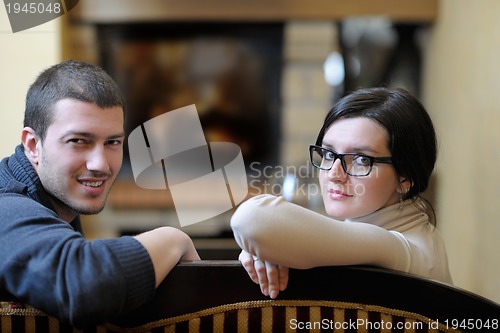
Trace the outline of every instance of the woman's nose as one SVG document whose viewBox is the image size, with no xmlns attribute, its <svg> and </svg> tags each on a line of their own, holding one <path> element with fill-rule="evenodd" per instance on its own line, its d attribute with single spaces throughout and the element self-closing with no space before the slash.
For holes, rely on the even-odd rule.
<svg viewBox="0 0 500 333">
<path fill-rule="evenodd" d="M 331 181 L 342 181 L 346 179 L 347 175 L 343 168 L 342 163 L 340 158 L 337 158 L 334 162 L 331 169 L 328 172 L 328 176 Z"/>
</svg>

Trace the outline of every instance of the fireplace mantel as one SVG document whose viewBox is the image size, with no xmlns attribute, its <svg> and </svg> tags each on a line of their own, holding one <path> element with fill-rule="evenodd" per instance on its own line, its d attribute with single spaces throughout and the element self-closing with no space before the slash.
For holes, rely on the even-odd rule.
<svg viewBox="0 0 500 333">
<path fill-rule="evenodd" d="M 74 20 L 86 23 L 117 23 L 175 21 L 275 21 L 298 20 L 339 20 L 356 16 L 383 16 L 396 22 L 432 23 L 437 17 L 437 0 L 311 0 L 247 0 L 243 1 L 225 0 L 150 0 L 146 1 L 128 0 L 87 0 L 81 2 L 71 11 L 71 15 Z"/>
</svg>

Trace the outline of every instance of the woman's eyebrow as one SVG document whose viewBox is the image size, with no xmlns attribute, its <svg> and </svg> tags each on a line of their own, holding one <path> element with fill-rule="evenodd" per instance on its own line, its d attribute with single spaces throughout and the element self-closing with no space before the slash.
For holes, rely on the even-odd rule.
<svg viewBox="0 0 500 333">
<path fill-rule="evenodd" d="M 362 152 L 366 152 L 379 154 L 379 151 L 376 150 L 369 146 L 360 146 L 358 147 L 353 147 L 353 151 Z"/>
<path fill-rule="evenodd" d="M 381 153 L 370 146 L 362 145 L 364 146 L 353 146 L 346 150 L 353 153 L 360 153 L 362 152 L 379 154 Z M 338 151 L 334 149 L 333 145 L 323 142 L 322 145 L 324 147 L 333 150 L 337 152 Z"/>
</svg>

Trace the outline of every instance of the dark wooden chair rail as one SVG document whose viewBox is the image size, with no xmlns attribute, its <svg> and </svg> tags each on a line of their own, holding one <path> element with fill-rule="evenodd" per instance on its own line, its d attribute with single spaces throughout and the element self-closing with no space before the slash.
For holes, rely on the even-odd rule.
<svg viewBox="0 0 500 333">
<path fill-rule="evenodd" d="M 400 272 L 372 267 L 360 266 L 347 266 L 345 267 L 320 267 L 307 270 L 291 270 L 288 288 L 278 296 L 278 300 L 329 300 L 333 301 L 375 305 L 415 313 L 443 323 L 473 319 L 482 321 L 500 319 L 500 305 L 477 295 L 449 285 Z M 199 261 L 188 263 L 181 263 L 173 270 L 160 286 L 153 301 L 135 312 L 133 316 L 126 316 L 117 322 L 121 326 L 134 327 L 165 318 L 178 316 L 226 304 L 270 299 L 261 294 L 259 286 L 253 283 L 238 261 Z"/>
<path fill-rule="evenodd" d="M 194 330 L 215 332 L 219 331 L 232 332 L 236 326 L 235 321 L 242 321 L 241 317 L 232 320 L 232 315 L 248 305 L 252 308 L 270 308 L 273 316 L 281 316 L 283 322 L 280 329 L 268 329 L 272 331 L 292 331 L 289 324 L 284 323 L 285 317 L 283 308 L 292 306 L 297 317 L 308 319 L 309 307 L 329 308 L 333 304 L 340 304 L 347 316 L 349 311 L 360 309 L 371 315 L 381 309 L 389 309 L 394 316 L 409 314 L 418 320 L 424 321 L 428 319 L 441 324 L 438 330 L 425 329 L 424 332 L 471 331 L 488 332 L 483 326 L 478 330 L 478 325 L 498 323 L 500 319 L 500 305 L 494 302 L 464 290 L 442 283 L 395 271 L 366 266 L 320 267 L 307 270 L 290 270 L 290 279 L 288 288 L 273 301 L 261 294 L 259 286 L 253 283 L 238 261 L 200 261 L 178 264 L 159 287 L 155 297 L 151 302 L 136 310 L 113 320 L 96 331 L 115 332 L 169 332 L 194 331 L 167 320 L 201 313 L 204 320 L 212 315 L 207 309 L 219 309 L 229 306 L 229 310 L 219 311 L 226 320 L 226 328 L 219 330 L 210 322 L 209 328 Z M 244 331 L 254 332 L 249 323 Z M 470 328 L 466 326 L 471 320 L 475 321 Z M 64 331 L 62 323 L 58 332 Z M 373 332 L 385 332 L 374 328 Z M 244 318 L 250 318 L 248 314 L 248 310 Z M 234 325 L 229 326 L 231 319 Z"/>
</svg>

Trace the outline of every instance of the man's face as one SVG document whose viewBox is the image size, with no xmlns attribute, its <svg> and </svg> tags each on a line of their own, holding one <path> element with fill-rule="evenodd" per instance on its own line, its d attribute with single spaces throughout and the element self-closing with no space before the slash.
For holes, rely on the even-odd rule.
<svg viewBox="0 0 500 333">
<path fill-rule="evenodd" d="M 45 189 L 51 195 L 57 212 L 62 218 L 71 219 L 78 214 L 95 214 L 101 211 L 104 207 L 107 196 L 121 166 L 123 155 L 124 127 L 124 117 L 122 108 L 118 106 L 104 109 L 99 108 L 96 104 L 85 103 L 71 99 L 66 99 L 56 102 L 54 116 L 52 124 L 48 127 L 45 139 L 37 144 L 37 148 L 39 155 L 39 162 L 34 166 Z"/>
</svg>

